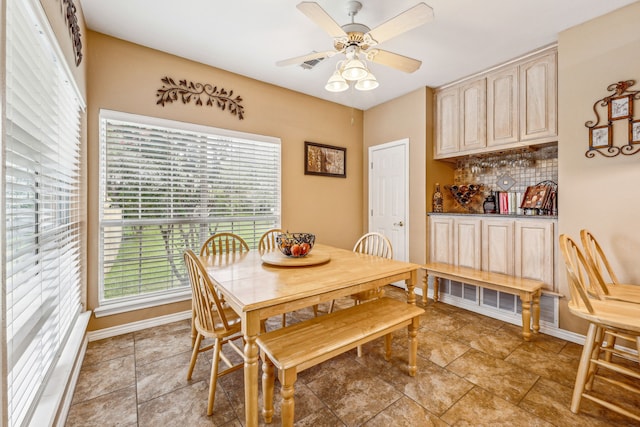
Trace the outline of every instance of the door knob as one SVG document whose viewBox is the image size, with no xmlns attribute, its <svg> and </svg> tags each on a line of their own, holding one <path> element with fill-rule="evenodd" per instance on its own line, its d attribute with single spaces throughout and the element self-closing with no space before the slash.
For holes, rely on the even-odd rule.
<svg viewBox="0 0 640 427">
<path fill-rule="evenodd" d="M 402 221 L 401 221 L 397 223 L 392 224 L 395 226 L 399 226 L 402 227 L 404 225 Z"/>
</svg>

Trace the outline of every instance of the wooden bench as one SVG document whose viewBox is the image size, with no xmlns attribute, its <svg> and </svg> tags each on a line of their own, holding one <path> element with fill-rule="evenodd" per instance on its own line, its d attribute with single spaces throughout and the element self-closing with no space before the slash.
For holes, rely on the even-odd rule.
<svg viewBox="0 0 640 427">
<path fill-rule="evenodd" d="M 423 303 L 427 298 L 428 276 L 434 276 L 434 301 L 438 302 L 439 292 L 439 278 L 447 279 L 511 294 L 519 295 L 522 305 L 522 317 L 523 339 L 528 342 L 531 338 L 531 311 L 533 311 L 533 332 L 538 334 L 540 311 L 539 301 L 544 282 L 525 278 L 462 267 L 441 263 L 428 263 L 420 267 L 427 271 L 423 281 Z"/>
<path fill-rule="evenodd" d="M 314 318 L 260 335 L 257 340 L 263 362 L 263 415 L 266 423 L 271 423 L 273 414 L 274 366 L 278 369 L 282 397 L 281 408 L 283 426 L 293 426 L 294 414 L 294 384 L 297 377 L 297 373 L 381 336 L 385 336 L 385 359 L 389 361 L 391 354 L 391 332 L 408 325 L 409 349 L 408 372 L 410 376 L 416 376 L 417 332 L 419 321 L 419 316 L 424 313 L 423 309 L 404 302 L 385 297 Z"/>
</svg>

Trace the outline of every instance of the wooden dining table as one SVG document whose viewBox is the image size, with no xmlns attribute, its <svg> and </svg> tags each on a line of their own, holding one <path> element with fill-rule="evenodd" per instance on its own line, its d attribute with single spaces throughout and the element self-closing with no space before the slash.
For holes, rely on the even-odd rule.
<svg viewBox="0 0 640 427">
<path fill-rule="evenodd" d="M 404 281 L 407 289 L 407 303 L 416 304 L 415 286 L 420 265 L 363 254 L 317 243 L 305 261 L 288 262 L 272 253 L 262 254 L 257 251 L 223 254 L 200 257 L 210 277 L 227 302 L 242 319 L 242 331 L 245 339 L 244 354 L 245 417 L 247 426 L 258 426 L 258 365 L 259 353 L 256 339 L 260 332 L 261 320 L 357 293 L 374 289 L 395 282 Z"/>
</svg>

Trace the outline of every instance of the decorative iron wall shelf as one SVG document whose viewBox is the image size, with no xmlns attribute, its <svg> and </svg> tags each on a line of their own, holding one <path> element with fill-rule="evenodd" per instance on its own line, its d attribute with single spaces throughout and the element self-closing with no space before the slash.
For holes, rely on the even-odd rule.
<svg viewBox="0 0 640 427">
<path fill-rule="evenodd" d="M 627 80 L 611 84 L 607 87 L 608 91 L 613 93 L 595 102 L 593 108 L 597 121 L 588 121 L 584 124 L 589 130 L 589 148 L 585 153 L 585 157 L 592 158 L 598 153 L 606 157 L 614 157 L 620 154 L 627 155 L 632 155 L 640 152 L 640 120 L 634 120 L 634 101 L 640 99 L 640 91 L 628 89 L 635 84 L 635 80 Z M 613 121 L 628 119 L 628 143 L 621 146 L 614 146 L 613 129 Z M 607 123 L 601 125 L 598 107 L 606 108 L 607 114 Z"/>
</svg>

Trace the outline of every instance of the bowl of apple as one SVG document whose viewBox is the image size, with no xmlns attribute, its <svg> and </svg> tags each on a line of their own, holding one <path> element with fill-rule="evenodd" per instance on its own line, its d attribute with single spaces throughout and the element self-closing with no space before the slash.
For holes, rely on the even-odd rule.
<svg viewBox="0 0 640 427">
<path fill-rule="evenodd" d="M 275 237 L 276 244 L 281 252 L 286 256 L 294 258 L 298 258 L 303 257 L 309 254 L 313 247 L 315 242 L 315 235 L 311 233 L 292 233 L 286 232 Z"/>
</svg>

